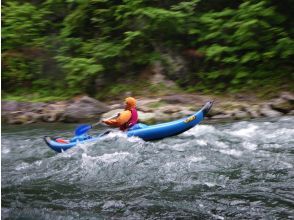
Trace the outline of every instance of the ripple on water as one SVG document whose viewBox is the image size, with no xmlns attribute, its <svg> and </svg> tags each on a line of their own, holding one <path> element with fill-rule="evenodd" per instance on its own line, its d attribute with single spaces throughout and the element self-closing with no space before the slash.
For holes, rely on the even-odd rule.
<svg viewBox="0 0 294 220">
<path fill-rule="evenodd" d="M 16 129 L 2 132 L 2 206 L 1 213 L 4 218 L 55 219 L 165 219 L 185 218 L 190 219 L 199 217 L 206 219 L 290 219 L 293 214 L 294 198 L 293 194 L 294 160 L 293 142 L 294 138 L 294 116 L 268 120 L 257 120 L 211 125 L 200 125 L 178 136 L 153 142 L 145 142 L 138 138 L 128 138 L 123 132 L 114 132 L 93 143 L 81 144 L 61 154 L 56 154 L 45 145 L 41 137 L 52 132 L 52 129 L 39 128 L 22 130 Z"/>
</svg>

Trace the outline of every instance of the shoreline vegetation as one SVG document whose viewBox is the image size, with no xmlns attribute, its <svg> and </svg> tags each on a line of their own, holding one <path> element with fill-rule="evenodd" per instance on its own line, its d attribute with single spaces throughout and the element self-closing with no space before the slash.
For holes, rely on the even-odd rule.
<svg viewBox="0 0 294 220">
<path fill-rule="evenodd" d="M 3 18 L 2 33 L 2 81 L 2 98 L 25 100 L 25 94 L 32 94 L 26 98 L 32 100 L 39 96 L 44 101 L 49 101 L 57 97 L 64 100 L 83 93 L 102 101 L 107 101 L 128 91 L 137 96 L 145 95 L 143 87 L 147 87 L 152 93 L 162 97 L 161 92 L 172 87 L 176 88 L 178 92 L 213 94 L 245 93 L 251 91 L 278 93 L 285 91 L 294 92 L 293 57 L 294 53 L 293 25 L 292 1 L 261 0 L 209 1 L 205 0 L 167 1 L 149 1 L 145 0 L 123 1 L 63 1 L 57 0 L 35 1 L 22 1 L 12 0 L 3 2 L 2 13 Z M 163 80 L 164 76 L 165 83 L 155 83 Z"/>
</svg>

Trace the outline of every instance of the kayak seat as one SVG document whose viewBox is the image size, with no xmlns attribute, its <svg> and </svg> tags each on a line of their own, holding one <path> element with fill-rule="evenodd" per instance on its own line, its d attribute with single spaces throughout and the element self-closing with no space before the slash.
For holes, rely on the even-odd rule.
<svg viewBox="0 0 294 220">
<path fill-rule="evenodd" d="M 130 131 L 131 131 L 144 128 L 148 127 L 148 125 L 142 123 L 138 123 L 136 124 L 127 130 Z"/>
<path fill-rule="evenodd" d="M 87 134 L 83 134 L 83 135 L 76 136 L 71 139 L 70 138 L 70 142 L 82 141 L 93 138 L 91 136 Z"/>
<path fill-rule="evenodd" d="M 69 141 L 61 138 L 58 138 L 54 140 L 59 143 L 65 143 L 65 144 L 69 143 Z"/>
</svg>

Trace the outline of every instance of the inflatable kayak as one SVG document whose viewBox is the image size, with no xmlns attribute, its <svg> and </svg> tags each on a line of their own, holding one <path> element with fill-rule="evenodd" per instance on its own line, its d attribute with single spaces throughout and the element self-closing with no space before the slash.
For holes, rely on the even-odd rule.
<svg viewBox="0 0 294 220">
<path fill-rule="evenodd" d="M 177 135 L 182 133 L 192 128 L 201 122 L 212 106 L 214 102 L 207 102 L 199 111 L 191 115 L 191 116 L 170 122 L 153 125 L 148 126 L 140 123 L 135 125 L 129 129 L 126 133 L 128 137 L 138 137 L 146 141 L 156 140 Z M 87 134 L 80 135 L 68 140 L 60 138 L 56 138 L 47 136 L 44 137 L 46 144 L 52 149 L 57 152 L 62 152 L 77 145 L 79 143 L 86 143 L 96 141 L 100 139 L 101 137 L 106 135 L 111 132 L 109 130 L 95 137 L 91 136 Z"/>
</svg>

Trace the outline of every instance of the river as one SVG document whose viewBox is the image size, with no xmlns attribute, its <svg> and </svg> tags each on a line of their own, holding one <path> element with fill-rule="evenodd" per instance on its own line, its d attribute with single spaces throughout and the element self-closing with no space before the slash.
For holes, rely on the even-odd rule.
<svg viewBox="0 0 294 220">
<path fill-rule="evenodd" d="M 213 124 L 202 124 L 180 135 L 153 142 L 145 142 L 137 138 L 128 138 L 123 134 L 118 132 L 112 133 L 95 143 L 80 145 L 65 152 L 58 154 L 47 147 L 42 139 L 43 135 L 63 135 L 69 137 L 74 129 L 72 124 L 54 124 L 15 126 L 2 125 L 1 172 L 2 207 L 1 211 L 2 219 L 173 219 L 177 218 L 186 219 L 294 219 L 294 116 L 277 118 Z M 97 128 L 92 134 L 99 133 L 102 128 Z"/>
</svg>

